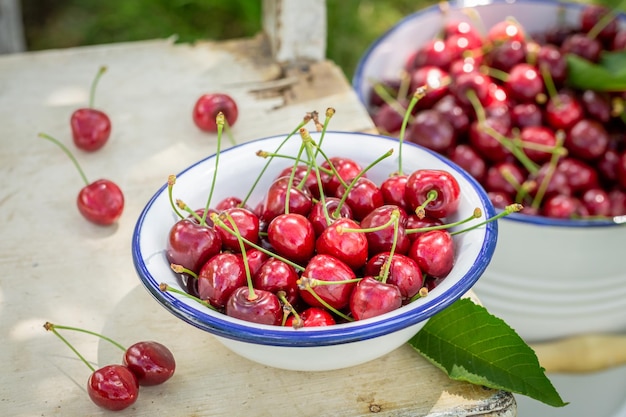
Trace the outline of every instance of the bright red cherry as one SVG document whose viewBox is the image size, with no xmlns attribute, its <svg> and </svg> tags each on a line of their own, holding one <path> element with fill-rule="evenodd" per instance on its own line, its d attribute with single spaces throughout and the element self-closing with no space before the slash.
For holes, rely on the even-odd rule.
<svg viewBox="0 0 626 417">
<path fill-rule="evenodd" d="M 406 255 L 394 254 L 389 265 L 389 273 L 385 282 L 394 285 L 398 287 L 402 296 L 403 300 L 407 301 L 417 294 L 422 287 L 424 282 L 424 276 L 416 261 Z M 379 277 L 383 274 L 385 265 L 389 258 L 390 252 L 384 252 L 373 256 L 369 260 L 364 270 L 364 274 L 367 276 Z"/>
<path fill-rule="evenodd" d="M 355 220 L 343 218 L 336 221 L 325 229 L 316 241 L 316 252 L 319 254 L 324 254 L 332 256 L 343 262 L 355 270 L 359 269 L 366 263 L 368 255 L 368 240 L 365 233 L 361 231 L 361 227 Z M 351 229 L 356 231 L 346 230 L 343 229 Z"/>
<path fill-rule="evenodd" d="M 285 326 L 298 328 L 305 327 L 311 327 L 330 326 L 336 324 L 336 321 L 332 315 L 326 309 L 317 307 L 310 307 L 299 313 L 300 320 L 298 321 L 294 315 L 290 315 L 285 322 Z"/>
<path fill-rule="evenodd" d="M 325 229 L 332 223 L 340 218 L 353 218 L 351 208 L 346 204 L 341 204 L 341 200 L 335 197 L 327 197 L 322 201 L 318 201 L 312 208 L 308 218 L 314 228 L 316 236 L 320 236 Z M 338 213 L 336 212 L 338 208 Z"/>
<path fill-rule="evenodd" d="M 166 346 L 154 341 L 143 341 L 134 344 L 127 348 L 123 356 L 123 364 L 126 365 L 137 378 L 139 385 L 144 386 L 158 385 L 170 379 L 175 372 L 176 364 L 173 354 Z"/>
<path fill-rule="evenodd" d="M 315 249 L 315 232 L 311 223 L 307 218 L 302 215 L 295 213 L 277 215 L 268 225 L 267 235 L 269 242 L 278 254 L 289 259 L 298 264 L 304 264 L 313 256 Z"/>
<path fill-rule="evenodd" d="M 271 257 L 262 264 L 256 273 L 252 275 L 253 288 L 271 292 L 276 294 L 280 291 L 285 292 L 286 298 L 289 303 L 293 305 L 299 300 L 299 294 L 297 282 L 299 275 L 293 267 L 278 259 Z"/>
<path fill-rule="evenodd" d="M 324 285 L 312 285 L 310 290 L 315 292 L 317 296 L 334 308 L 340 310 L 348 306 L 351 292 L 356 284 L 350 281 L 357 278 L 353 270 L 343 262 L 332 256 L 321 254 L 314 256 L 309 262 L 301 276 L 301 280 L 307 278 L 315 280 L 325 281 L 331 283 Z M 305 284 L 300 290 L 302 300 L 312 307 L 325 307 L 315 296 L 310 293 Z"/>
<path fill-rule="evenodd" d="M 371 277 L 365 277 L 358 282 L 351 295 L 350 300 L 350 311 L 354 320 L 363 320 L 369 318 L 378 316 L 397 309 L 402 306 L 402 297 L 399 288 L 392 284 L 385 283 Z"/>
<path fill-rule="evenodd" d="M 350 206 L 354 219 L 358 221 L 362 220 L 366 215 L 376 208 L 382 206 L 384 203 L 382 193 L 376 183 L 369 179 L 364 177 L 359 177 L 353 187 L 349 189 L 345 202 Z M 342 198 L 347 189 L 343 186 L 339 186 L 336 192 L 337 197 Z"/>
<path fill-rule="evenodd" d="M 138 397 L 138 391 L 139 385 L 135 375 L 127 366 L 114 364 L 105 366 L 93 372 L 88 379 L 87 388 L 88 395 L 95 404 L 103 408 L 114 411 L 122 410 L 135 403 Z"/>
<path fill-rule="evenodd" d="M 70 123 L 74 143 L 80 149 L 91 152 L 102 148 L 107 142 L 110 136 L 111 130 L 111 121 L 107 114 L 100 110 L 94 109 L 94 99 L 96 86 L 102 74 L 106 71 L 106 67 L 101 67 L 93 81 L 90 92 L 89 107 L 78 109 L 71 114 Z"/>
<path fill-rule="evenodd" d="M 410 174 L 407 181 L 405 197 L 412 211 L 422 207 L 426 215 L 439 218 L 443 218 L 453 213 L 457 210 L 460 199 L 460 187 L 455 177 L 449 172 L 444 170 L 430 169 L 419 169 Z"/>
<path fill-rule="evenodd" d="M 276 295 L 271 292 L 259 289 L 255 289 L 252 293 L 246 285 L 238 288 L 232 293 L 227 302 L 225 308 L 225 314 L 229 316 L 250 322 L 269 325 L 280 325 L 282 321 L 283 311 L 280 301 Z"/>
<path fill-rule="evenodd" d="M 445 230 L 432 230 L 421 235 L 413 242 L 409 251 L 408 256 L 416 261 L 423 273 L 436 278 L 446 277 L 453 268 L 455 256 L 455 248 L 451 233 Z"/>
<path fill-rule="evenodd" d="M 265 197 L 264 204 L 261 217 L 264 222 L 269 222 L 277 216 L 286 212 L 300 214 L 304 216 L 308 215 L 313 204 L 311 193 L 307 187 L 302 188 L 297 187 L 299 180 L 295 179 L 290 184 L 290 177 L 284 176 L 273 181 L 268 190 Z M 289 208 L 286 207 L 286 199 L 288 193 L 289 195 Z"/>
<path fill-rule="evenodd" d="M 200 298 L 207 301 L 213 306 L 219 309 L 224 307 L 228 299 L 234 290 L 240 287 L 245 286 L 247 281 L 244 263 L 240 254 L 235 254 L 228 252 L 223 252 L 215 256 L 205 263 L 198 274 L 198 293 Z"/>
<path fill-rule="evenodd" d="M 238 207 L 234 207 L 222 211 L 219 215 L 221 222 L 214 226 L 215 231 L 221 236 L 222 248 L 237 253 L 241 253 L 241 246 L 238 237 L 242 237 L 251 242 L 257 244 L 259 240 L 259 234 L 260 226 L 258 216 L 248 209 Z M 248 244 L 243 245 L 246 249 L 250 248 Z M 230 229 L 234 234 L 229 232 Z"/>
<path fill-rule="evenodd" d="M 221 250 L 222 244 L 220 235 L 211 227 L 200 224 L 192 218 L 178 220 L 170 229 L 166 245 L 166 257 L 169 263 L 174 264 L 181 265 L 185 268 L 197 273 L 204 264 L 212 257 L 218 254 Z"/>
<path fill-rule="evenodd" d="M 194 122 L 198 128 L 204 131 L 213 133 L 218 131 L 216 120 L 217 115 L 222 112 L 229 126 L 233 126 L 238 118 L 238 108 L 234 99 L 229 95 L 221 93 L 211 93 L 200 96 L 196 102 L 193 109 L 192 116 Z"/>
<path fill-rule="evenodd" d="M 395 241 L 395 253 L 402 254 L 406 254 L 410 245 L 410 241 L 405 230 L 405 225 L 407 218 L 406 212 L 402 209 L 394 205 L 384 205 L 373 210 L 361 221 L 360 226 L 363 229 L 368 229 L 377 228 L 390 222 L 393 213 L 397 212 L 397 220 L 395 226 L 393 223 L 381 230 L 369 231 L 365 233 L 369 255 L 372 256 L 381 252 L 390 252 Z"/>
</svg>

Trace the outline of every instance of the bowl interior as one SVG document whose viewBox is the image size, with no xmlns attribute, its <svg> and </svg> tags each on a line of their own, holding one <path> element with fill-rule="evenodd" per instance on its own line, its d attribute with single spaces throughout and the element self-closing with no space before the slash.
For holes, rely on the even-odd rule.
<svg viewBox="0 0 626 417">
<path fill-rule="evenodd" d="M 194 301 L 173 293 L 159 291 L 159 284 L 163 282 L 175 287 L 180 287 L 165 258 L 165 245 L 169 230 L 176 220 L 168 199 L 166 183 L 146 205 L 139 218 L 133 235 L 132 254 L 136 269 L 143 284 L 161 305 L 181 319 L 197 327 L 223 337 L 249 342 L 280 346 L 315 346 L 342 343 L 372 338 L 401 329 L 424 320 L 452 303 L 470 289 L 485 269 L 493 253 L 497 237 L 497 223 L 492 222 L 484 226 L 456 236 L 457 257 L 455 266 L 449 276 L 427 296 L 395 311 L 375 318 L 327 327 L 295 329 L 276 326 L 257 325 L 232 318 L 204 307 Z M 244 197 L 268 161 L 255 155 L 258 150 L 274 151 L 286 139 L 284 135 L 239 144 L 220 153 L 216 184 L 212 201 L 216 202 L 228 196 Z M 359 133 L 337 132 L 326 132 L 321 149 L 329 156 L 347 156 L 366 166 L 391 149 L 395 152 L 369 171 L 367 176 L 378 183 L 398 169 L 399 143 L 396 139 Z M 444 169 L 452 173 L 459 182 L 461 189 L 461 200 L 458 212 L 450 221 L 467 217 L 478 206 L 487 218 L 494 215 L 494 209 L 478 183 L 454 164 L 430 151 L 412 144 L 405 144 L 402 149 L 404 171 L 408 172 L 420 168 Z M 180 198 L 193 208 L 205 207 L 215 169 L 215 154 L 198 162 L 179 173 L 173 191 L 174 198 Z M 268 185 L 289 162 L 275 159 L 269 165 L 251 196 L 249 203 L 253 207 L 261 202 Z M 301 143 L 300 136 L 291 138 L 283 144 L 280 153 L 296 156 Z M 320 133 L 312 133 L 313 140 L 319 141 Z"/>
</svg>

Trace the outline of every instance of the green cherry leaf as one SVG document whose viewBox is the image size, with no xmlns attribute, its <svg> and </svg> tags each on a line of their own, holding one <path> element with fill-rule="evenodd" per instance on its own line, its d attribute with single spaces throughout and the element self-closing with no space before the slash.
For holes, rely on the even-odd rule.
<svg viewBox="0 0 626 417">
<path fill-rule="evenodd" d="M 594 63 L 579 56 L 571 53 L 566 55 L 568 70 L 567 84 L 571 87 L 582 90 L 586 89 L 609 92 L 626 90 L 626 51 L 603 51 L 598 63 Z"/>
<path fill-rule="evenodd" d="M 566 405 L 546 375 L 535 353 L 512 328 L 501 319 L 491 314 L 483 307 L 476 304 L 469 299 L 463 298 L 431 318 L 425 325 L 408 343 L 424 357 L 446 373 L 451 379 L 458 380 L 524 395 L 554 407 L 561 407 Z"/>
</svg>

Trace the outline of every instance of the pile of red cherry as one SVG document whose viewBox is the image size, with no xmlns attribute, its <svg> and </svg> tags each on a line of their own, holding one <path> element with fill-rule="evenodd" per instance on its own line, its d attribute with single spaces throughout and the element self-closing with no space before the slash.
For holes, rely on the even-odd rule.
<svg viewBox="0 0 626 417">
<path fill-rule="evenodd" d="M 365 167 L 345 155 L 325 156 L 320 164 L 314 156 L 323 153 L 306 129 L 301 128 L 304 156 L 289 166 L 275 150 L 267 163 L 285 163 L 284 168 L 267 189 L 261 202 L 250 203 L 242 196 L 231 196 L 213 204 L 209 200 L 205 208 L 191 208 L 179 199 L 175 205 L 171 196 L 176 177 L 169 177 L 170 203 L 180 218 L 170 229 L 166 244 L 166 256 L 185 291 L 180 293 L 224 314 L 255 323 L 298 327 L 328 325 L 373 317 L 396 309 L 424 295 L 449 274 L 455 261 L 454 232 L 446 221 L 458 208 L 460 191 L 458 181 L 445 170 L 419 169 L 409 174 L 395 173 L 378 185 L 367 177 L 367 172 L 378 160 Z M 482 217 L 478 209 L 467 221 Z M 174 289 L 162 283 L 161 290 Z"/>
<path fill-rule="evenodd" d="M 380 80 L 372 93 L 369 105 L 372 118 L 381 132 L 397 136 L 401 128 L 403 117 L 417 88 L 426 86 L 427 93 L 414 107 L 406 129 L 405 139 L 441 153 L 469 172 L 484 186 L 496 207 L 503 207 L 514 202 L 524 204 L 524 213 L 557 218 L 604 218 L 626 214 L 626 115 L 624 109 L 625 91 L 599 91 L 578 88 L 570 84 L 568 56 L 575 55 L 594 65 L 604 53 L 626 51 L 626 30 L 609 10 L 600 6 L 589 5 L 582 8 L 579 26 L 563 25 L 530 36 L 518 22 L 511 18 L 500 21 L 482 34 L 472 22 L 453 20 L 446 22 L 438 37 L 421 45 L 407 61 L 398 80 Z"/>
<path fill-rule="evenodd" d="M 87 391 L 90 398 L 96 405 L 109 410 L 118 411 L 126 408 L 135 403 L 138 397 L 139 386 L 150 386 L 162 384 L 173 376 L 176 366 L 175 360 L 171 351 L 160 343 L 153 341 L 144 341 L 136 343 L 127 348 L 106 336 L 85 329 L 46 322 L 43 328 L 52 332 L 71 349 L 89 368 L 92 372 L 87 382 Z M 57 330 L 67 330 L 85 333 L 95 336 L 107 341 L 123 351 L 122 364 L 112 364 L 96 369 L 60 334 Z"/>
</svg>

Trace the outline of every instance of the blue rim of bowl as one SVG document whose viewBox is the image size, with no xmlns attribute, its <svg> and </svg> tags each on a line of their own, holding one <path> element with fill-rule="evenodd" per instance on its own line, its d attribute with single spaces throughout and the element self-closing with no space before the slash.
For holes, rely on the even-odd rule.
<svg viewBox="0 0 626 417">
<path fill-rule="evenodd" d="M 132 239 L 132 255 L 135 268 L 142 283 L 153 297 L 165 308 L 180 319 L 196 327 L 218 336 L 248 343 L 273 346 L 298 347 L 328 346 L 366 340 L 398 331 L 427 319 L 452 304 L 468 291 L 481 276 L 493 256 L 497 240 L 498 227 L 497 222 L 490 222 L 485 227 L 485 239 L 480 249 L 475 263 L 463 277 L 443 296 L 425 302 L 419 309 L 408 310 L 404 313 L 376 321 L 367 321 L 361 325 L 357 322 L 353 322 L 348 325 L 339 325 L 320 328 L 290 329 L 256 325 L 240 321 L 227 321 L 220 318 L 221 313 L 212 314 L 189 306 L 169 293 L 159 290 L 159 284 L 150 273 L 143 259 L 139 244 L 144 219 L 157 198 L 168 189 L 165 183 L 153 196 L 142 211 L 135 226 Z M 414 144 L 408 143 L 404 145 L 416 147 L 432 155 L 460 174 L 476 191 L 484 208 L 486 219 L 494 216 L 496 212 L 482 187 L 471 175 L 449 160 L 430 150 Z M 397 139 L 386 136 L 355 132 L 327 131 L 327 135 L 342 134 L 381 138 L 398 143 Z M 287 135 L 277 135 L 243 143 L 222 151 L 231 152 L 241 146 L 265 140 L 284 137 Z M 193 164 L 178 174 L 179 179 L 186 171 L 216 156 L 212 155 Z"/>
<path fill-rule="evenodd" d="M 581 228 L 600 227 L 620 227 L 626 225 L 626 216 L 618 216 L 612 219 L 560 219 L 517 213 L 513 213 L 501 219 L 505 221 L 513 221 L 543 227 Z M 408 24 L 421 17 L 433 13 L 441 13 L 440 5 L 433 5 L 411 14 L 401 19 L 391 28 L 384 33 L 371 44 L 358 62 L 352 82 L 352 86 L 362 104 L 369 109 L 367 101 L 361 93 L 361 86 L 365 84 L 362 70 L 372 54 L 386 38 L 392 35 L 402 26 Z M 467 0 L 449 1 L 450 8 L 479 7 L 495 4 L 536 3 L 577 9 L 581 9 L 586 5 L 582 3 L 574 3 L 550 0 Z M 625 14 L 619 13 L 620 18 L 624 18 Z"/>
</svg>

